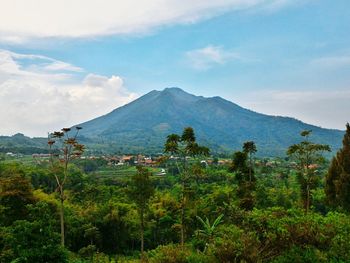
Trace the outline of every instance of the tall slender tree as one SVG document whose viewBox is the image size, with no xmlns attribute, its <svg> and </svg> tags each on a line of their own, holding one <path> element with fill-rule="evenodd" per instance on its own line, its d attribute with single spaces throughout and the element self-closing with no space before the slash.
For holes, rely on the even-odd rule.
<svg viewBox="0 0 350 263">
<path fill-rule="evenodd" d="M 316 171 L 317 165 L 323 160 L 322 153 L 325 151 L 330 151 L 329 145 L 321 144 L 317 144 L 310 141 L 309 138 L 312 132 L 311 130 L 305 130 L 300 133 L 303 139 L 299 144 L 295 144 L 290 146 L 287 151 L 287 154 L 293 158 L 298 162 L 298 179 L 300 186 L 301 191 L 301 195 L 304 205 L 305 213 L 307 214 L 310 208 L 311 200 L 311 191 L 316 185 L 317 180 Z"/>
<path fill-rule="evenodd" d="M 144 237 L 145 221 L 144 216 L 150 199 L 154 194 L 154 186 L 151 179 L 152 173 L 147 169 L 142 166 L 137 167 L 137 172 L 132 178 L 128 189 L 128 193 L 130 197 L 137 205 L 140 218 L 140 229 L 141 251 L 141 262 L 145 262 L 144 251 Z"/>
<path fill-rule="evenodd" d="M 243 151 L 238 151 L 234 153 L 231 167 L 229 168 L 230 172 L 234 172 L 237 183 L 238 183 L 237 196 L 240 200 L 240 207 L 246 210 L 252 210 L 254 206 L 255 202 L 254 193 L 255 187 L 255 183 L 256 179 L 252 170 L 250 175 L 249 168 L 247 164 L 247 153 Z"/>
<path fill-rule="evenodd" d="M 249 181 L 253 180 L 252 179 L 253 161 L 253 156 L 257 151 L 256 146 L 254 141 L 248 141 L 243 144 L 243 151 L 248 155 L 249 159 Z"/>
<path fill-rule="evenodd" d="M 344 143 L 342 147 L 333 158 L 326 177 L 326 183 L 325 190 L 328 202 L 334 206 L 340 206 L 349 212 L 350 210 L 350 126 L 348 122 L 346 125 L 346 131 L 344 135 L 342 143 Z"/>
<path fill-rule="evenodd" d="M 186 195 L 190 178 L 190 171 L 188 161 L 188 157 L 193 157 L 201 155 L 209 155 L 209 150 L 207 147 L 201 146 L 196 142 L 196 138 L 192 127 L 186 127 L 183 131 L 182 135 L 172 134 L 168 135 L 164 147 L 164 152 L 175 156 L 176 164 L 178 169 L 180 173 L 181 187 L 181 214 L 180 219 L 181 245 L 183 249 L 185 239 L 185 219 Z M 177 161 L 179 158 L 180 162 Z"/>
<path fill-rule="evenodd" d="M 78 143 L 77 137 L 82 127 L 76 127 L 75 130 L 76 130 L 73 136 L 70 135 L 71 129 L 69 128 L 64 128 L 60 131 L 54 132 L 48 136 L 48 142 L 50 157 L 50 161 L 52 169 L 53 174 L 56 181 L 57 187 L 57 192 L 59 193 L 60 205 L 59 209 L 60 217 L 61 239 L 61 244 L 64 248 L 65 244 L 65 233 L 64 210 L 64 206 L 65 196 L 64 191 L 67 180 L 68 174 L 68 167 L 73 159 L 81 156 L 84 150 L 84 145 Z"/>
</svg>

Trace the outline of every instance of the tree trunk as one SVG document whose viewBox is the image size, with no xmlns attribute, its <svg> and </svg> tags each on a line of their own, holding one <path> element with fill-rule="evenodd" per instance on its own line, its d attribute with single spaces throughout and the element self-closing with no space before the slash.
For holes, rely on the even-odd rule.
<svg viewBox="0 0 350 263">
<path fill-rule="evenodd" d="M 61 235 L 61 246 L 64 247 L 65 245 L 65 237 L 64 220 L 64 197 L 63 190 L 61 187 L 60 192 L 60 219 Z"/>
<path fill-rule="evenodd" d="M 310 177 L 309 166 L 311 163 L 310 156 L 309 158 L 309 154 L 307 151 L 306 156 L 306 174 L 307 190 L 306 188 L 307 192 L 306 207 L 306 213 L 307 215 L 309 211 L 310 201 Z"/>
<path fill-rule="evenodd" d="M 249 164 L 250 162 L 249 167 L 249 182 L 251 182 L 252 178 L 251 174 L 252 176 L 252 158 L 250 153 L 249 158 Z"/>
<path fill-rule="evenodd" d="M 181 246 L 183 250 L 184 244 L 184 216 L 185 212 L 184 210 L 185 206 L 184 202 L 185 204 L 185 183 L 183 179 L 182 186 L 182 192 L 181 209 Z"/>
<path fill-rule="evenodd" d="M 307 184 L 307 193 L 306 208 L 306 214 L 308 214 L 310 203 L 310 192 L 309 181 Z"/>
<path fill-rule="evenodd" d="M 140 211 L 141 228 L 141 263 L 144 262 L 144 212 L 142 208 Z"/>
</svg>

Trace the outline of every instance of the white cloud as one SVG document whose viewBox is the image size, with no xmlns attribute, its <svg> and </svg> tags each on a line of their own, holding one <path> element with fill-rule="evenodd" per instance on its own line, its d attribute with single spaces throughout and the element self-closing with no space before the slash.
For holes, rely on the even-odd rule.
<svg viewBox="0 0 350 263">
<path fill-rule="evenodd" d="M 53 71 L 70 71 L 81 72 L 82 70 L 81 68 L 71 65 L 71 64 L 60 61 L 55 61 L 53 62 L 48 64 L 43 68 L 44 70 Z"/>
<path fill-rule="evenodd" d="M 186 52 L 186 58 L 187 58 L 189 62 L 191 67 L 198 70 L 205 70 L 210 68 L 213 66 L 227 63 L 228 61 L 235 60 L 239 60 L 241 59 L 239 54 L 235 52 L 229 51 L 225 51 L 222 47 L 209 45 L 209 46 L 199 49 L 193 50 Z"/>
<path fill-rule="evenodd" d="M 253 110 L 259 112 L 272 115 L 287 116 L 294 117 L 307 123 L 327 128 L 333 128 L 344 129 L 347 122 L 350 122 L 350 109 L 349 105 L 350 97 L 350 88 L 338 88 L 340 89 L 326 90 L 299 91 L 295 90 L 281 90 L 265 91 L 254 93 L 250 93 L 239 99 L 239 103 L 245 107 Z"/>
<path fill-rule="evenodd" d="M 118 76 L 113 76 L 109 77 L 90 74 L 86 75 L 82 80 L 77 80 L 82 69 L 73 65 L 46 57 L 34 55 L 27 55 L 15 53 L 4 50 L 0 50 L 0 124 L 0 134 L 11 134 L 19 132 L 32 136 L 44 136 L 47 132 L 56 130 L 66 126 L 70 126 L 93 118 L 107 113 L 115 108 L 124 104 L 136 98 L 136 94 L 129 92 L 124 86 L 122 78 Z"/>
<path fill-rule="evenodd" d="M 33 1 L 23 0 L 3 0 L 1 3 L 0 14 L 1 19 L 0 28 L 0 41 L 22 44 L 29 39 L 38 38 L 63 37 L 91 37 L 118 34 L 143 33 L 160 26 L 183 23 L 193 23 L 199 20 L 208 18 L 224 12 L 238 10 L 247 10 L 269 6 L 278 6 L 278 8 L 290 4 L 291 0 L 195 0 L 188 1 L 182 0 L 150 0 L 146 1 L 132 0 L 125 1 L 117 0 L 40 0 Z"/>
</svg>

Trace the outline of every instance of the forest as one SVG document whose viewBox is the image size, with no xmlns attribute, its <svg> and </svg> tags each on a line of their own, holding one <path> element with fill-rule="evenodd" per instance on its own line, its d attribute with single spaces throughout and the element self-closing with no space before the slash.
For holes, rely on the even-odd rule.
<svg viewBox="0 0 350 263">
<path fill-rule="evenodd" d="M 49 137 L 46 157 L 38 162 L 28 158 L 13 158 L 3 154 L 0 158 L 0 262 L 39 262 L 69 262 L 73 263 L 94 262 L 164 262 L 168 263 L 267 262 L 350 262 L 350 127 L 347 123 L 341 147 L 337 153 L 333 152 L 330 159 L 326 158 L 331 150 L 328 145 L 313 143 L 311 129 L 300 132 L 300 142 L 289 146 L 284 157 L 276 158 L 257 158 L 256 153 L 260 150 L 253 140 L 245 142 L 240 149 L 226 158 L 210 155 L 210 149 L 196 142 L 195 130 L 187 126 L 181 134 L 169 134 L 164 144 L 164 153 L 156 158 L 153 166 L 141 165 L 131 162 L 122 166 L 111 166 L 102 158 L 87 158 L 86 147 L 79 142 L 80 127 L 54 132 Z M 159 175 L 156 171 L 163 169 L 167 173 Z"/>
</svg>

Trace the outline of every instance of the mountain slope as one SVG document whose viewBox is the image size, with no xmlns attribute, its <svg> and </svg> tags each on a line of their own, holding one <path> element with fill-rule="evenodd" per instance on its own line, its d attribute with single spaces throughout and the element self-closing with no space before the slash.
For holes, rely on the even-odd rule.
<svg viewBox="0 0 350 263">
<path fill-rule="evenodd" d="M 79 125 L 83 127 L 82 135 L 100 142 L 109 143 L 113 142 L 121 148 L 133 151 L 161 151 L 166 137 L 170 133 L 181 133 L 182 129 L 187 126 L 194 127 L 198 140 L 214 149 L 229 150 L 240 149 L 243 142 L 254 139 L 261 155 L 277 155 L 284 154 L 288 146 L 299 141 L 299 132 L 306 129 L 314 130 L 312 138 L 316 142 L 330 144 L 334 150 L 340 146 L 343 131 L 326 129 L 303 123 L 295 119 L 286 117 L 270 116 L 254 112 L 243 108 L 231 102 L 218 97 L 206 98 L 189 94 L 178 88 L 168 88 L 161 91 L 153 91 L 126 105 L 116 109 L 108 114 Z"/>
</svg>

